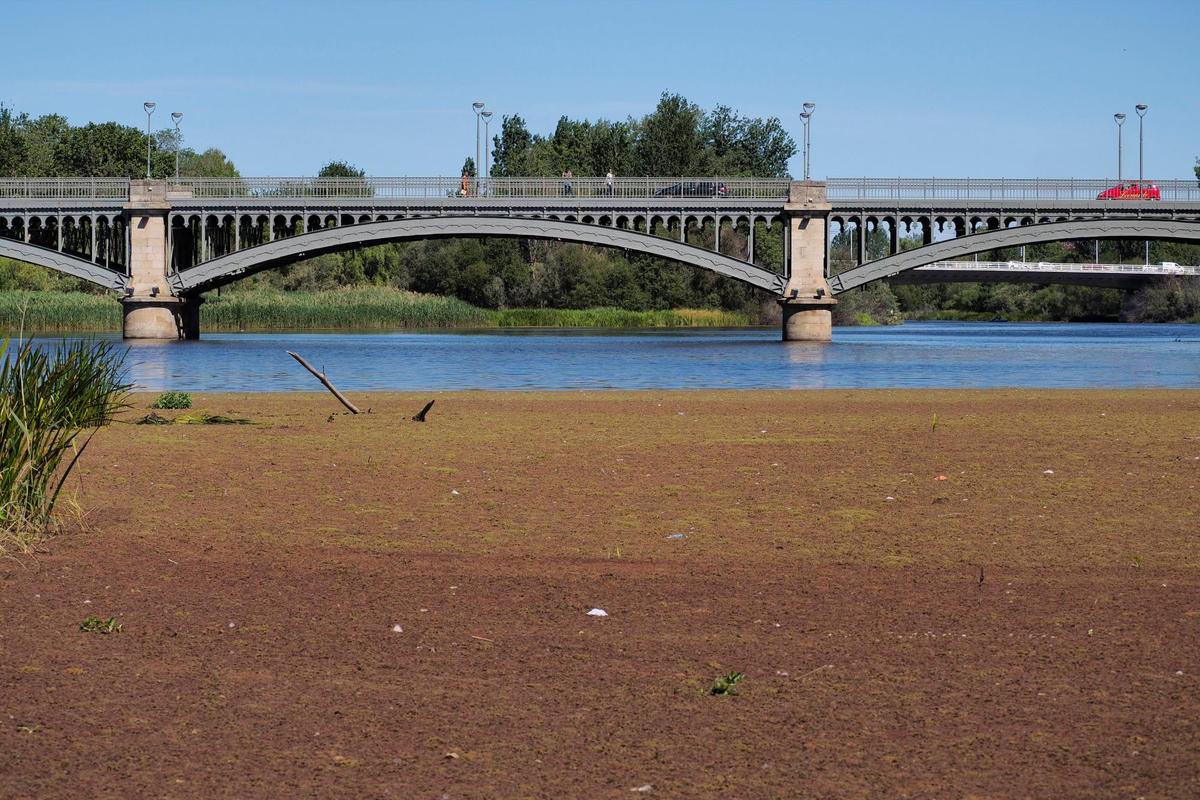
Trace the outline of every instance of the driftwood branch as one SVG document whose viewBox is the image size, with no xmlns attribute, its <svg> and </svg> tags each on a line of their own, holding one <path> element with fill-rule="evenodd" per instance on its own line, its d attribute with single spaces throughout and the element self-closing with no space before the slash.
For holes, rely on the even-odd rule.
<svg viewBox="0 0 1200 800">
<path fill-rule="evenodd" d="M 318 371 L 309 364 L 305 359 L 295 352 L 287 351 L 287 353 L 312 374 L 353 414 L 359 414 L 360 410 L 345 397 L 328 379 L 324 373 Z"/>
<path fill-rule="evenodd" d="M 421 422 L 425 422 L 427 414 L 435 402 L 435 400 L 431 400 L 425 405 L 419 413 L 412 418 L 414 421 Z"/>
</svg>

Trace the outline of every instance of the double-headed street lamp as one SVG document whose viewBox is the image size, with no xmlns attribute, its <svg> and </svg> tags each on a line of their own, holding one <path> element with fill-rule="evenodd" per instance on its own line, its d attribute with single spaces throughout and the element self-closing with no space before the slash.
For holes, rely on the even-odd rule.
<svg viewBox="0 0 1200 800">
<path fill-rule="evenodd" d="M 1118 169 L 1117 178 L 1118 184 L 1121 183 L 1122 177 L 1122 128 L 1126 117 L 1126 113 L 1114 113 L 1114 119 L 1118 128 Z"/>
<path fill-rule="evenodd" d="M 170 113 L 175 126 L 175 176 L 177 181 L 180 176 L 179 157 L 180 153 L 181 137 L 180 124 L 183 117 L 183 113 L 178 111 Z"/>
<path fill-rule="evenodd" d="M 143 105 L 147 118 L 147 157 L 146 178 L 148 181 L 151 177 L 151 117 L 156 107 L 156 102 L 146 101 Z"/>
<path fill-rule="evenodd" d="M 1144 183 L 1143 145 L 1144 141 L 1143 135 L 1144 118 L 1148 108 L 1147 104 L 1142 103 L 1136 105 L 1135 109 L 1139 118 L 1139 192 L 1145 192 Z M 1145 240 L 1144 263 L 1149 265 L 1149 240 Z"/>
<path fill-rule="evenodd" d="M 1148 108 L 1148 104 L 1136 104 L 1135 109 L 1139 118 L 1139 186 L 1144 179 L 1143 166 L 1143 128 L 1144 118 Z"/>
<path fill-rule="evenodd" d="M 810 102 L 806 102 L 802 104 L 803 110 L 800 115 L 804 127 L 803 140 L 803 176 L 806 181 L 810 179 L 810 159 L 811 141 L 810 130 L 811 120 L 815 107 L 815 103 Z"/>
</svg>

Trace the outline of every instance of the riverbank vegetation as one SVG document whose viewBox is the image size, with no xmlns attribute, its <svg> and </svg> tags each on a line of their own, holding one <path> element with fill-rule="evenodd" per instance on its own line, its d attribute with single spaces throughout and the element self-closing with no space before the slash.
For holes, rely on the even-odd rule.
<svg viewBox="0 0 1200 800">
<path fill-rule="evenodd" d="M 736 311 L 680 308 L 638 311 L 609 307 L 571 309 L 551 308 L 483 309 L 453 297 L 421 294 L 383 286 L 360 286 L 320 291 L 283 291 L 267 289 L 211 294 L 201 308 L 201 330 L 208 332 L 292 330 L 353 330 L 454 329 L 510 327 L 587 327 L 610 328 L 696 327 L 732 327 L 756 324 L 759 317 Z M 120 332 L 122 308 L 115 296 L 63 291 L 0 291 L 0 331 L 79 332 Z"/>
</svg>

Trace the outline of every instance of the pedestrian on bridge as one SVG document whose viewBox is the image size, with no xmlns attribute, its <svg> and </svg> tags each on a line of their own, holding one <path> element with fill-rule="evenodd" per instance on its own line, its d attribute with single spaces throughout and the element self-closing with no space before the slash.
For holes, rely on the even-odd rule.
<svg viewBox="0 0 1200 800">
<path fill-rule="evenodd" d="M 607 172 L 606 179 L 606 191 L 608 196 L 614 196 L 614 175 L 611 169 Z"/>
<path fill-rule="evenodd" d="M 563 171 L 562 176 L 563 196 L 573 196 L 573 189 L 572 180 L 574 176 L 571 170 L 568 169 Z"/>
</svg>

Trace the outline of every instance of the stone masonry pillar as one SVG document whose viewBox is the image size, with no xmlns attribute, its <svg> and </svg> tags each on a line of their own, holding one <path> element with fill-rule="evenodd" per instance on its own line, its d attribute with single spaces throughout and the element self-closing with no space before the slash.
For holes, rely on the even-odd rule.
<svg viewBox="0 0 1200 800">
<path fill-rule="evenodd" d="M 199 300 L 173 296 L 167 277 L 169 262 L 167 227 L 167 215 L 171 207 L 167 197 L 166 181 L 135 180 L 130 183 L 130 198 L 124 209 L 130 235 L 129 264 L 129 286 L 132 291 L 123 298 L 123 336 L 128 339 L 166 339 L 199 338 Z"/>
<path fill-rule="evenodd" d="M 832 206 L 827 202 L 825 183 L 816 181 L 793 181 L 790 186 L 789 199 L 783 211 L 789 227 L 789 272 L 781 300 L 782 320 L 782 337 L 784 341 L 815 341 L 826 342 L 831 340 L 832 317 L 831 310 L 836 303 L 825 275 L 825 267 L 828 219 Z"/>
</svg>

